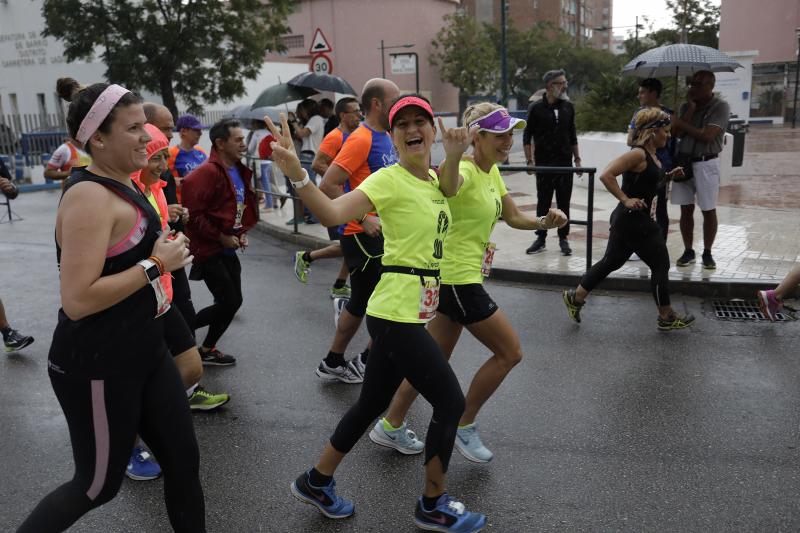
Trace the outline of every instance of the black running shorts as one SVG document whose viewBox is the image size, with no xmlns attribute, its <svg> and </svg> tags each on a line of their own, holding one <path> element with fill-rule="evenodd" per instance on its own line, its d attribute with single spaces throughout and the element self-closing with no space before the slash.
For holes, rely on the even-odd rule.
<svg viewBox="0 0 800 533">
<path fill-rule="evenodd" d="M 357 317 L 363 317 L 366 311 L 368 301 L 380 278 L 381 268 L 381 257 L 383 253 L 383 237 L 369 237 L 362 233 L 358 234 L 341 236 L 340 242 L 345 262 L 347 264 L 350 275 L 351 296 L 346 308 L 349 313 Z"/>
<path fill-rule="evenodd" d="M 165 341 L 169 350 L 173 357 L 178 356 L 196 345 L 195 339 L 185 320 L 177 307 L 173 303 L 164 316 L 164 333 Z"/>
<path fill-rule="evenodd" d="M 437 312 L 446 316 L 455 322 L 464 325 L 468 325 L 482 321 L 493 315 L 498 309 L 497 305 L 484 289 L 482 284 L 477 284 L 456 285 L 442 284 L 440 290 L 440 297 Z"/>
<path fill-rule="evenodd" d="M 337 241 L 340 240 L 341 235 L 338 230 L 339 230 L 339 226 L 335 226 L 326 228 L 328 232 L 329 240 L 333 241 Z"/>
</svg>

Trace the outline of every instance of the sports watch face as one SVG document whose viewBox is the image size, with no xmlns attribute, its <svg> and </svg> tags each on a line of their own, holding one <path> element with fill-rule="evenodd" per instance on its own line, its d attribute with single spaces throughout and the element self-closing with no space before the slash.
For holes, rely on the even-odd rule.
<svg viewBox="0 0 800 533">
<path fill-rule="evenodd" d="M 150 282 L 155 281 L 153 280 L 159 279 L 160 275 L 160 273 L 159 269 L 157 265 L 153 265 L 148 268 L 147 268 L 145 272 Z"/>
</svg>

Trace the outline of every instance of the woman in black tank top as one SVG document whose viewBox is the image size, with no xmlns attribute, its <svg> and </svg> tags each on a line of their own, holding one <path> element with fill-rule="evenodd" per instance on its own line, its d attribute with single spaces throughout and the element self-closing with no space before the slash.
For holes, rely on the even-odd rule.
<svg viewBox="0 0 800 533">
<path fill-rule="evenodd" d="M 205 531 L 204 502 L 198 475 L 199 455 L 189 410 L 181 380 L 164 343 L 163 320 L 164 304 L 157 278 L 190 262 L 186 238 L 180 233 L 172 240 L 161 234 L 159 218 L 139 189 L 130 182 L 130 173 L 147 165 L 146 145 L 150 138 L 144 129 L 145 117 L 140 99 L 119 85 L 95 84 L 84 88 L 68 77 L 58 81 L 59 94 L 71 102 L 67 119 L 70 134 L 94 157 L 91 166 L 75 171 L 67 182 L 57 214 L 56 242 L 61 281 L 61 303 L 48 361 L 50 379 L 69 426 L 76 469 L 74 477 L 45 497 L 18 530 L 25 532 L 64 531 L 88 511 L 114 498 L 119 488 L 138 431 L 160 461 L 166 479 L 165 498 L 171 525 L 177 531 Z"/>
<path fill-rule="evenodd" d="M 680 316 L 671 308 L 668 286 L 669 257 L 665 241 L 657 224 L 650 215 L 653 200 L 659 186 L 667 179 L 682 175 L 682 168 L 677 168 L 665 175 L 655 154 L 656 149 L 665 146 L 670 134 L 670 117 L 659 108 L 647 108 L 637 114 L 633 150 L 612 161 L 599 177 L 606 187 L 620 202 L 611 214 L 609 239 L 604 257 L 584 274 L 577 288 L 564 291 L 563 297 L 569 316 L 577 322 L 581 321 L 580 312 L 589 293 L 612 272 L 622 267 L 632 254 L 636 253 L 651 269 L 651 288 L 658 310 L 657 326 L 661 330 L 683 329 L 694 321 L 693 315 Z M 617 177 L 622 174 L 622 187 L 617 184 Z"/>
</svg>

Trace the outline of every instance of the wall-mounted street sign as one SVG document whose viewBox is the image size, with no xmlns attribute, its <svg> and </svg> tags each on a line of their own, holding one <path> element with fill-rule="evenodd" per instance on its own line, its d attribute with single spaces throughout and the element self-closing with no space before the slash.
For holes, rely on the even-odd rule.
<svg viewBox="0 0 800 533">
<path fill-rule="evenodd" d="M 328 41 L 325 37 L 320 28 L 316 28 L 309 51 L 310 54 L 317 54 L 321 53 L 332 52 L 333 49 Z"/>
</svg>

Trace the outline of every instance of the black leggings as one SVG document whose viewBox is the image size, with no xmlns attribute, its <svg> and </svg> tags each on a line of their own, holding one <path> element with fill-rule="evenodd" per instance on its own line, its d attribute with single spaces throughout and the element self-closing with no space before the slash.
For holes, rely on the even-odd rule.
<svg viewBox="0 0 800 533">
<path fill-rule="evenodd" d="M 196 321 L 196 312 L 191 299 L 191 292 L 186 272 L 183 267 L 172 272 L 173 296 L 172 304 L 177 307 L 190 329 L 194 331 L 194 325 Z"/>
<path fill-rule="evenodd" d="M 448 468 L 459 420 L 464 410 L 465 402 L 458 380 L 437 344 L 422 324 L 400 323 L 377 318 L 367 315 L 367 326 L 372 342 L 367 370 L 358 400 L 341 419 L 330 439 L 332 446 L 341 453 L 348 453 L 375 419 L 387 409 L 395 392 L 404 378 L 433 406 L 433 412 L 425 441 L 425 462 L 438 455 L 444 471 Z"/>
<path fill-rule="evenodd" d="M 570 174 L 537 174 L 536 178 L 537 188 L 537 216 L 542 216 L 546 215 L 551 207 L 554 193 L 555 193 L 557 208 L 563 211 L 569 219 L 571 197 L 573 188 L 573 176 Z M 567 238 L 570 228 L 569 222 L 563 227 L 557 230 L 559 238 Z M 544 237 L 547 235 L 547 230 L 536 230 L 537 236 Z M 564 166 L 571 166 L 571 162 L 567 162 Z"/>
<path fill-rule="evenodd" d="M 202 277 L 214 298 L 214 304 L 199 311 L 196 316 L 195 329 L 209 326 L 207 334 L 203 344 L 204 348 L 213 348 L 229 326 L 243 301 L 241 287 L 241 267 L 238 257 L 234 255 L 219 254 L 210 258 L 202 264 Z"/>
<path fill-rule="evenodd" d="M 657 224 L 645 214 L 641 216 L 647 220 L 640 220 L 633 224 L 626 221 L 619 224 L 612 223 L 607 249 L 602 259 L 591 267 L 589 271 L 585 273 L 581 280 L 580 285 L 588 291 L 592 290 L 612 272 L 622 267 L 634 251 L 651 270 L 651 290 L 657 306 L 663 306 L 670 305 L 668 272 L 670 267 L 670 263 L 665 241 L 661 234 L 661 230 Z"/>
<path fill-rule="evenodd" d="M 118 492 L 138 432 L 153 451 L 163 471 L 165 500 L 170 522 L 175 532 L 205 532 L 204 496 L 199 478 L 199 451 L 184 390 L 172 358 L 164 356 L 151 373 L 142 378 L 117 378 L 102 380 L 79 379 L 50 371 L 51 382 L 68 423 L 76 471 L 73 478 L 50 493 L 39 503 L 18 531 L 35 533 L 63 531 L 89 511 L 113 499 Z"/>
</svg>

